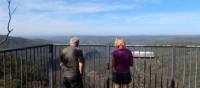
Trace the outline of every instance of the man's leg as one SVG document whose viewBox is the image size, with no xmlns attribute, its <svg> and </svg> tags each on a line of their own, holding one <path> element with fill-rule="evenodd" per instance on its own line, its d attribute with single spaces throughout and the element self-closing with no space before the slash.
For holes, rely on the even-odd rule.
<svg viewBox="0 0 200 88">
<path fill-rule="evenodd" d="M 67 78 L 64 78 L 63 85 L 64 83 L 65 88 L 71 88 L 71 85 Z"/>
<path fill-rule="evenodd" d="M 83 88 L 83 84 L 82 79 L 78 79 L 80 80 L 75 80 L 71 81 L 71 88 Z"/>
<path fill-rule="evenodd" d="M 82 78 L 79 74 L 78 76 L 73 78 L 73 79 L 70 80 L 71 88 L 83 88 L 83 85 Z"/>
</svg>

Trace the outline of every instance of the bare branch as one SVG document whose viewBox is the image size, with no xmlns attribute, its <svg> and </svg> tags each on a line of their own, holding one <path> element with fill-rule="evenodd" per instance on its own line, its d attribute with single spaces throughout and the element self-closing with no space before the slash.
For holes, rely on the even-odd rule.
<svg viewBox="0 0 200 88">
<path fill-rule="evenodd" d="M 7 0 L 8 6 L 8 15 L 9 17 L 7 25 L 7 31 L 8 31 L 5 38 L 4 38 L 0 41 L 0 45 L 1 45 L 7 41 L 9 37 L 9 36 L 14 29 L 15 28 L 11 28 L 10 26 L 12 18 L 12 16 L 16 10 L 18 8 L 13 8 L 15 9 L 11 11 L 11 8 L 12 0 Z"/>
<path fill-rule="evenodd" d="M 12 16 L 14 14 L 17 8 L 18 7 L 15 7 L 11 14 Z"/>
</svg>

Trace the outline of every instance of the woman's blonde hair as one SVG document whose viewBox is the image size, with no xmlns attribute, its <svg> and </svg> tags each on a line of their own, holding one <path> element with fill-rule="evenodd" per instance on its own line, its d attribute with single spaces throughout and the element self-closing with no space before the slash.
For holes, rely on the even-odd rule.
<svg viewBox="0 0 200 88">
<path fill-rule="evenodd" d="M 115 39 L 114 46 L 116 48 L 122 47 L 125 48 L 126 46 L 126 44 L 123 38 L 119 37 Z"/>
</svg>

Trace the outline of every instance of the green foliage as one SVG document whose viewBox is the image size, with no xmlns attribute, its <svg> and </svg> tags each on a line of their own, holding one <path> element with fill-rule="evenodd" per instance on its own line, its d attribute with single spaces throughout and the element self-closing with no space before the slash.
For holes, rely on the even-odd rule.
<svg viewBox="0 0 200 88">
<path fill-rule="evenodd" d="M 27 84 L 35 84 L 39 86 L 43 86 L 43 87 L 47 86 L 48 80 L 48 74 L 47 74 L 43 71 L 41 66 L 38 65 L 40 64 L 34 64 L 30 62 L 26 61 L 23 59 L 15 56 L 11 54 L 7 54 L 5 55 L 1 54 L 0 57 L 1 57 L 0 60 L 1 60 L 0 63 L 0 87 L 3 87 L 5 83 L 6 87 L 7 88 L 13 87 L 11 88 L 17 88 L 22 86 L 25 87 L 29 85 Z M 28 87 L 31 88 L 33 87 Z"/>
</svg>

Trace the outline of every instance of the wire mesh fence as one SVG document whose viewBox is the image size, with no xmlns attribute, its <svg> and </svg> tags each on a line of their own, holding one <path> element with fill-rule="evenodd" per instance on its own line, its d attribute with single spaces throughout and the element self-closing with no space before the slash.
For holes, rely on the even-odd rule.
<svg viewBox="0 0 200 88">
<path fill-rule="evenodd" d="M 132 81 L 130 84 L 130 88 L 167 88 L 174 83 L 173 88 L 200 88 L 200 70 L 199 66 L 200 60 L 199 61 L 200 50 L 200 46 L 158 46 L 132 45 L 128 45 L 127 48 L 130 49 L 135 57 L 134 60 L 134 65 L 131 69 Z M 62 73 L 59 66 L 60 58 L 59 60 L 61 50 L 69 45 L 53 45 L 45 45 L 29 47 L 16 49 L 4 50 L 0 51 L 0 88 L 64 88 L 62 81 L 63 81 Z M 112 79 L 111 54 L 114 49 L 116 49 L 112 46 L 106 45 L 80 45 L 80 47 L 83 51 L 85 59 L 85 72 L 83 77 L 84 87 L 87 88 L 112 88 L 113 86 Z"/>
</svg>

